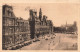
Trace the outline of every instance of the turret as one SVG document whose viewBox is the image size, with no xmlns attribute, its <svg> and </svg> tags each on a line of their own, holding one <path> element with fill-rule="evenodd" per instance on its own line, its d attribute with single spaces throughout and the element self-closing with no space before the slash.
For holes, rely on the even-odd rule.
<svg viewBox="0 0 80 52">
<path fill-rule="evenodd" d="M 32 9 L 30 11 L 30 20 L 34 21 L 37 16 L 37 14 L 36 10 Z"/>
</svg>

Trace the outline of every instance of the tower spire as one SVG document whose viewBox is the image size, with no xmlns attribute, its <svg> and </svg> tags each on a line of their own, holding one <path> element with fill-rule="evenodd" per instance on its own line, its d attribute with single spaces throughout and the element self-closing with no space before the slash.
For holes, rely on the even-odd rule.
<svg viewBox="0 0 80 52">
<path fill-rule="evenodd" d="M 42 18 L 42 11 L 40 7 L 39 16 L 40 22 Z"/>
</svg>

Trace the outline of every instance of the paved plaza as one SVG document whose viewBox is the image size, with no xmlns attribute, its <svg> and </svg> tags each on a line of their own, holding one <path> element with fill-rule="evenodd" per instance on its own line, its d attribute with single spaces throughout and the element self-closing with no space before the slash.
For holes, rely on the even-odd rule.
<svg viewBox="0 0 80 52">
<path fill-rule="evenodd" d="M 20 50 L 77 50 L 77 35 L 73 34 L 75 35 L 71 34 L 65 34 L 59 33 L 55 33 L 55 35 L 54 36 L 50 35 L 52 36 L 45 36 L 45 38 L 40 38 L 39 37 L 40 41 L 34 42 L 31 44 L 27 46 L 25 46 L 19 49 Z M 55 37 L 55 38 L 54 39 L 54 37 Z"/>
</svg>

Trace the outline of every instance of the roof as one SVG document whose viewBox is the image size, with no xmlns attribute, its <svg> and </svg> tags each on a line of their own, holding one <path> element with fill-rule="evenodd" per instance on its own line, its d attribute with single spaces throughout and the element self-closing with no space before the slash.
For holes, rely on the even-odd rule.
<svg viewBox="0 0 80 52">
<path fill-rule="evenodd" d="M 4 5 L 3 6 L 3 7 L 7 7 L 13 9 L 13 7 L 6 4 Z"/>
</svg>

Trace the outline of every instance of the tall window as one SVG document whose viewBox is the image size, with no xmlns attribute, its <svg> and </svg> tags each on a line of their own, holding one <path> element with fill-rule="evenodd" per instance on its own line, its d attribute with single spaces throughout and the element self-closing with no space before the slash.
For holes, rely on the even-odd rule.
<svg viewBox="0 0 80 52">
<path fill-rule="evenodd" d="M 12 14 L 12 13 L 9 9 L 8 12 L 8 16 L 10 16 L 11 18 Z"/>
<path fill-rule="evenodd" d="M 12 25 L 12 21 L 10 19 L 9 21 L 9 25 Z"/>
</svg>

